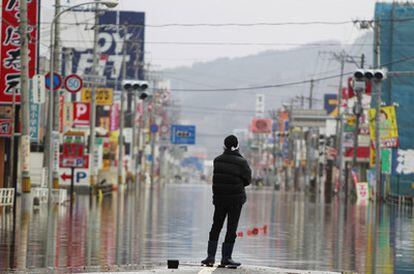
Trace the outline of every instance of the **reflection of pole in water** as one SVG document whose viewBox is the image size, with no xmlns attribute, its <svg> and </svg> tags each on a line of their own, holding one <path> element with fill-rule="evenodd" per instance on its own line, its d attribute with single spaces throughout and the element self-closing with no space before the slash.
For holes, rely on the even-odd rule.
<svg viewBox="0 0 414 274">
<path fill-rule="evenodd" d="M 28 239 L 29 233 L 30 215 L 31 209 L 31 203 L 32 199 L 30 199 L 30 194 L 23 194 L 22 199 L 22 205 L 21 209 L 22 211 L 21 216 L 21 220 L 19 238 L 18 244 L 20 248 L 17 248 L 16 261 L 16 268 L 20 268 L 24 269 L 26 268 Z"/>
</svg>

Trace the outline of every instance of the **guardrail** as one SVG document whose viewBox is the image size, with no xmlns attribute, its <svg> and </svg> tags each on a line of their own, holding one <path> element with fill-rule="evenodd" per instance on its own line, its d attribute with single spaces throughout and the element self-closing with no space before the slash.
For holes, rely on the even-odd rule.
<svg viewBox="0 0 414 274">
<path fill-rule="evenodd" d="M 0 188 L 0 206 L 13 206 L 14 202 L 14 188 Z"/>
</svg>

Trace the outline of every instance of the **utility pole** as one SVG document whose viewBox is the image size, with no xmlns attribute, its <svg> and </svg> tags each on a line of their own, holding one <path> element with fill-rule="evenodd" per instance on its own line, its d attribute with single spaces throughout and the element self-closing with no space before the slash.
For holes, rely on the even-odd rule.
<svg viewBox="0 0 414 274">
<path fill-rule="evenodd" d="M 61 68 L 60 59 L 60 20 L 59 18 L 55 21 L 54 36 L 54 42 L 53 53 L 54 57 L 53 70 L 50 75 L 53 79 L 54 72 L 60 72 L 60 66 Z M 54 110 L 53 127 L 53 131 L 59 132 L 60 114 L 60 91 L 58 90 L 53 93 L 53 106 Z M 60 167 L 58 165 L 54 167 L 53 174 L 53 189 L 59 189 L 59 171 L 56 169 Z M 55 0 L 55 17 L 61 12 L 61 0 Z M 52 146 L 54 145 L 54 141 L 51 136 L 51 141 L 49 145 Z M 53 159 L 49 159 L 49 161 L 53 161 Z"/>
<path fill-rule="evenodd" d="M 341 112 L 342 100 L 343 79 L 345 63 L 354 63 L 358 68 L 359 64 L 355 60 L 356 57 L 348 55 L 345 51 L 341 51 L 339 54 L 334 52 L 327 52 L 332 54 L 335 59 L 340 62 L 340 80 L 338 90 L 338 113 L 336 129 L 336 136 L 337 160 L 337 166 L 339 170 L 339 180 L 340 186 L 344 181 L 344 166 L 343 143 L 343 117 Z M 347 193 L 347 182 L 345 182 L 345 193 Z"/>
<path fill-rule="evenodd" d="M 119 119 L 120 119 L 120 125 L 118 141 L 118 170 L 117 168 L 118 174 L 118 184 L 121 185 L 123 184 L 123 178 L 122 174 L 123 168 L 123 150 L 124 144 L 123 140 L 124 140 L 123 136 L 124 120 L 124 101 L 126 90 L 122 88 L 121 91 L 121 107 Z M 122 80 L 125 80 L 127 76 L 126 67 L 126 53 L 127 48 L 126 46 L 127 30 L 127 26 L 124 26 L 123 31 L 124 29 L 123 46 L 122 71 Z"/>
<path fill-rule="evenodd" d="M 91 89 L 90 104 L 90 125 L 89 148 L 89 153 L 90 153 L 89 157 L 90 179 L 90 185 L 93 186 L 96 184 L 97 171 L 97 167 L 94 166 L 95 162 L 95 135 L 96 113 L 96 83 L 92 83 Z M 93 79 L 97 76 L 98 54 L 98 46 L 99 24 L 99 18 L 98 3 L 96 3 L 95 8 L 95 19 L 94 28 L 93 51 L 93 62 L 91 70 L 91 74 Z"/>
<path fill-rule="evenodd" d="M 273 144 L 272 150 L 273 158 L 273 163 L 272 161 L 273 167 L 274 175 L 276 175 L 276 160 L 277 150 L 276 143 L 277 145 L 276 136 L 276 127 L 274 127 L 272 128 Z M 278 123 L 278 113 L 276 110 L 272 110 L 271 112 L 270 110 L 270 115 L 273 121 L 273 125 L 274 124 Z"/>
<path fill-rule="evenodd" d="M 336 130 L 336 145 L 338 158 L 337 165 L 339 172 L 339 183 L 340 187 L 343 180 L 343 148 L 342 144 L 343 126 L 343 119 L 341 111 L 342 101 L 343 76 L 344 76 L 345 57 L 345 53 L 341 51 L 340 56 L 340 77 L 338 91 L 338 112 Z"/>
<path fill-rule="evenodd" d="M 309 100 L 309 109 L 312 109 L 313 103 L 313 93 L 314 85 L 314 81 L 315 80 L 311 79 L 310 84 Z"/>
<path fill-rule="evenodd" d="M 354 107 L 354 113 L 356 117 L 356 122 L 354 134 L 354 141 L 353 139 L 354 145 L 353 156 L 352 167 L 354 168 L 356 167 L 357 157 L 358 139 L 360 123 L 360 117 L 363 111 L 362 106 L 362 95 L 360 90 L 355 90 L 357 97 L 357 101 L 355 106 Z M 361 69 L 365 68 L 364 67 L 365 56 L 363 53 L 361 56 Z"/>
<path fill-rule="evenodd" d="M 30 118 L 29 109 L 30 105 L 29 92 L 29 79 L 28 66 L 29 62 L 28 45 L 28 23 L 27 0 L 19 0 L 20 24 L 20 54 L 21 58 L 20 81 L 20 85 L 22 117 L 22 133 L 20 146 L 21 150 L 21 162 L 22 186 L 22 192 L 29 193 L 31 188 L 30 173 Z M 14 138 L 13 134 L 12 138 Z"/>
<path fill-rule="evenodd" d="M 381 198 L 381 154 L 380 133 L 379 129 L 380 125 L 380 110 L 382 102 L 381 97 L 381 90 L 382 86 L 381 81 L 375 82 L 376 92 L 376 104 L 375 127 L 375 150 L 376 152 L 375 157 L 376 179 L 376 191 L 378 202 Z M 380 69 L 380 23 L 377 19 L 374 26 L 375 38 L 375 67 Z"/>
</svg>

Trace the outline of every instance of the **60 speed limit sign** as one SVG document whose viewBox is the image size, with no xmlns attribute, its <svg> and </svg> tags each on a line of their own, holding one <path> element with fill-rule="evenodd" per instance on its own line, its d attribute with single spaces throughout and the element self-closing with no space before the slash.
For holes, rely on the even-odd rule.
<svg viewBox="0 0 414 274">
<path fill-rule="evenodd" d="M 83 82 L 80 76 L 79 76 L 75 74 L 71 74 L 66 77 L 64 81 L 64 86 L 66 90 L 72 93 L 76 93 L 80 91 L 81 90 L 83 86 Z"/>
</svg>

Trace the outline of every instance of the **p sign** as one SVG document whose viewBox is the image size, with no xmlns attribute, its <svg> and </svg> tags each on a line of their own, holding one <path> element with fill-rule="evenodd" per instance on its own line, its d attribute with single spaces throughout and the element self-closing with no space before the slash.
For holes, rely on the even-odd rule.
<svg viewBox="0 0 414 274">
<path fill-rule="evenodd" d="M 73 125 L 76 126 L 89 126 L 90 122 L 89 120 L 90 118 L 90 104 L 88 103 L 84 103 L 76 102 L 74 103 L 73 112 Z"/>
<path fill-rule="evenodd" d="M 90 182 L 89 181 L 89 170 L 86 168 L 76 168 L 78 169 L 74 169 L 74 183 L 75 187 L 80 186 L 89 186 Z M 59 169 L 60 179 L 60 185 L 65 186 L 70 186 L 71 182 L 71 172 L 72 172 L 70 168 L 61 168 Z"/>
</svg>

